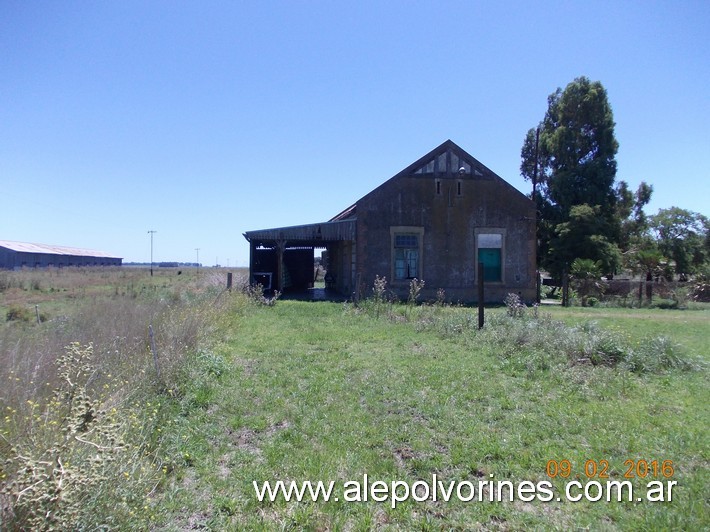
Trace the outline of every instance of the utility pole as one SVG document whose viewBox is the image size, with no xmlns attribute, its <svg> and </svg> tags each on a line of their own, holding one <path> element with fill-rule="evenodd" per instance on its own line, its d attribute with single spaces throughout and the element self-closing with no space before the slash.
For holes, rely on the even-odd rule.
<svg viewBox="0 0 710 532">
<path fill-rule="evenodd" d="M 539 164 L 538 160 L 539 154 L 539 141 L 540 127 L 538 126 L 536 130 L 535 151 L 535 164 L 532 183 L 533 183 L 532 199 L 535 201 L 536 188 L 538 179 L 538 170 Z"/>
<path fill-rule="evenodd" d="M 200 267 L 199 260 L 199 254 L 200 248 L 195 248 L 196 254 L 196 264 L 198 274 L 199 272 L 199 265 Z"/>
<path fill-rule="evenodd" d="M 535 151 L 535 164 L 533 176 L 533 187 L 531 199 L 535 202 L 537 207 L 538 203 L 536 197 L 536 189 L 538 180 L 539 160 L 539 145 L 540 125 L 536 128 Z M 541 295 L 541 282 L 539 269 L 536 269 L 536 303 L 540 305 Z M 537 260 L 539 260 L 539 241 L 537 227 L 539 216 L 539 210 L 536 209 L 535 234 L 536 250 Z"/>
<path fill-rule="evenodd" d="M 153 234 L 157 232 L 158 231 L 152 230 L 148 230 L 150 231 L 146 231 L 150 234 L 151 247 L 150 260 L 150 272 L 151 278 L 153 275 Z"/>
</svg>

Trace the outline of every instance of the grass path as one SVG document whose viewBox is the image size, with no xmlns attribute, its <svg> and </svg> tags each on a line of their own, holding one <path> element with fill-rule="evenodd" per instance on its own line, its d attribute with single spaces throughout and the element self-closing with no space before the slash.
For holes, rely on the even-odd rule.
<svg viewBox="0 0 710 532">
<path fill-rule="evenodd" d="M 710 395 L 706 370 L 638 376 L 612 368 L 562 365 L 544 369 L 526 366 L 524 353 L 502 352 L 498 346 L 471 331 L 453 335 L 347 311 L 339 304 L 281 301 L 273 308 L 256 308 L 230 321 L 213 355 L 226 362 L 227 370 L 196 384 L 175 415 L 174 447 L 184 464 L 156 504 L 163 527 L 173 530 L 203 526 L 219 529 L 465 529 L 486 528 L 699 529 L 709 526 L 707 492 Z M 673 460 L 677 485 L 672 503 L 506 502 L 400 502 L 395 509 L 385 502 L 257 502 L 252 484 L 254 480 L 338 481 L 361 480 L 366 472 L 372 480 L 430 480 L 433 474 L 445 481 L 545 481 L 547 460 L 571 460 L 577 477 L 584 481 L 584 460 L 608 460 L 612 479 L 622 478 L 625 460 L 649 460 Z M 710 331 L 707 312 L 664 311 L 660 314 L 574 311 L 554 308 L 552 315 L 569 322 L 592 318 L 633 338 L 667 332 L 703 357 Z M 562 489 L 561 479 L 554 479 L 555 489 Z"/>
</svg>

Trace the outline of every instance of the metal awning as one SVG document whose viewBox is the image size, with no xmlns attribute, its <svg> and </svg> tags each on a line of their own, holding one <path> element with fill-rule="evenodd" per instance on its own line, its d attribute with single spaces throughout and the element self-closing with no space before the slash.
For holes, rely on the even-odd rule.
<svg viewBox="0 0 710 532">
<path fill-rule="evenodd" d="M 356 221 L 352 220 L 336 221 L 268 229 L 249 231 L 242 234 L 255 247 L 271 247 L 281 242 L 290 247 L 318 247 L 325 246 L 328 242 L 347 241 L 355 241 L 356 229 Z"/>
</svg>

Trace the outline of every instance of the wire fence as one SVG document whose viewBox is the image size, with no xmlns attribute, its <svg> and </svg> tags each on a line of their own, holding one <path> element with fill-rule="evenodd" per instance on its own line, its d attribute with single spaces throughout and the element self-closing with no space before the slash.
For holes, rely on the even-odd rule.
<svg viewBox="0 0 710 532">
<path fill-rule="evenodd" d="M 599 281 L 596 288 L 589 291 L 587 297 L 592 305 L 598 302 L 615 303 L 621 306 L 637 306 L 653 304 L 662 304 L 665 300 L 679 307 L 690 301 L 701 302 L 710 302 L 710 286 L 706 283 L 659 280 L 619 279 Z M 571 304 L 579 304 L 580 300 L 579 294 L 575 290 L 575 281 L 570 278 Z M 562 295 L 562 287 L 558 287 L 552 292 L 551 282 L 547 281 L 545 290 L 554 297 Z"/>
</svg>

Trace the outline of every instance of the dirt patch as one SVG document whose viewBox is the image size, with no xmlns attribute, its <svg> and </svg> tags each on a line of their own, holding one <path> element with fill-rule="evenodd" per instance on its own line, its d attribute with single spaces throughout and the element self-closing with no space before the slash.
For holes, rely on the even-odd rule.
<svg viewBox="0 0 710 532">
<path fill-rule="evenodd" d="M 400 469 L 406 469 L 407 467 L 406 463 L 416 457 L 416 453 L 410 448 L 405 446 L 396 448 L 393 452 L 393 456 L 395 461 Z"/>
<path fill-rule="evenodd" d="M 228 430 L 228 434 L 233 444 L 239 449 L 250 453 L 259 456 L 263 453 L 256 443 L 257 439 L 257 434 L 254 430 L 246 428 L 240 428 L 238 431 Z"/>
<path fill-rule="evenodd" d="M 257 362 L 256 360 L 250 359 L 237 358 L 233 361 L 235 366 L 242 369 L 242 375 L 245 377 L 249 377 L 254 375 Z"/>
<path fill-rule="evenodd" d="M 231 459 L 231 454 L 225 454 L 219 459 L 217 467 L 217 474 L 219 478 L 223 480 L 228 478 L 231 474 L 231 470 L 229 466 Z"/>
<path fill-rule="evenodd" d="M 291 427 L 291 422 L 287 420 L 273 424 L 261 431 L 256 431 L 247 427 L 243 427 L 237 430 L 228 429 L 227 433 L 232 443 L 239 449 L 248 452 L 257 456 L 261 456 L 262 452 L 259 443 L 264 436 L 271 437 L 280 431 Z"/>
</svg>

